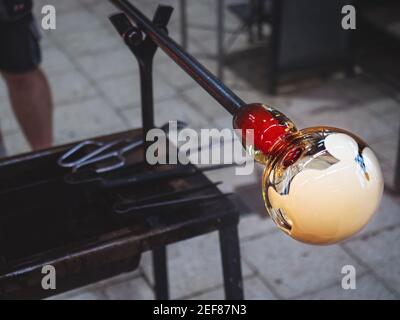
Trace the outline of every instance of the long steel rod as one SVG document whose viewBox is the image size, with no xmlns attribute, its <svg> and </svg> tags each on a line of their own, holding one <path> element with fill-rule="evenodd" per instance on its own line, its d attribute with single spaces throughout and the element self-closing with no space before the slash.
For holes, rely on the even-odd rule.
<svg viewBox="0 0 400 320">
<path fill-rule="evenodd" d="M 242 100 L 201 64 L 192 56 L 188 53 L 164 32 L 152 22 L 140 11 L 127 0 L 110 0 L 113 4 L 125 13 L 129 18 L 133 20 L 140 29 L 148 36 L 173 60 L 197 82 L 201 86 L 223 106 L 226 110 L 232 114 L 235 114 L 238 109 L 246 103 Z"/>
</svg>

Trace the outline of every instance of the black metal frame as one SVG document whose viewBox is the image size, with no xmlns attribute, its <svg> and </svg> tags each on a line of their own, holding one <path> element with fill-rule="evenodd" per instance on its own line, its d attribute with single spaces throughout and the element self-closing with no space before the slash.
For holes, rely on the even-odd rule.
<svg viewBox="0 0 400 320">
<path fill-rule="evenodd" d="M 167 25 L 171 16 L 173 7 L 160 5 L 157 9 L 151 21 L 127 1 L 109 0 L 125 13 L 117 13 L 109 17 L 112 23 L 138 61 L 140 72 L 140 82 L 142 102 L 141 106 L 144 138 L 149 129 L 154 128 L 154 110 L 153 87 L 153 59 L 158 47 L 162 48 L 165 52 L 208 92 L 228 111 L 233 114 L 245 103 L 219 80 L 171 39 L 167 35 Z M 218 228 L 219 232 L 220 247 L 223 270 L 225 295 L 227 299 L 243 300 L 243 293 L 240 257 L 240 250 L 237 224 L 232 224 Z M 152 250 L 154 281 L 155 279 L 155 299 L 169 299 L 169 293 L 167 261 L 167 247 L 164 245 Z M 127 16 L 136 23 L 136 27 L 132 25 Z"/>
<path fill-rule="evenodd" d="M 111 22 L 124 40 L 128 47 L 135 56 L 138 62 L 140 73 L 141 103 L 143 133 L 145 133 L 154 127 L 154 106 L 153 83 L 153 62 L 154 56 L 158 47 L 156 43 L 153 42 L 151 38 L 147 36 L 143 39 L 142 31 L 132 25 L 127 17 L 124 13 L 118 13 L 109 17 Z M 153 22 L 155 26 L 167 32 L 166 28 L 172 13 L 173 8 L 166 6 L 159 6 L 156 11 L 153 18 Z"/>
<path fill-rule="evenodd" d="M 271 53 L 267 75 L 267 92 L 272 95 L 276 95 L 278 90 L 279 79 L 283 77 L 281 75 L 299 72 L 309 69 L 313 72 L 323 75 L 337 65 L 337 67 L 341 67 L 347 76 L 350 77 L 354 75 L 354 60 L 355 56 L 353 40 L 353 33 L 350 33 L 347 43 L 347 47 L 345 57 L 339 61 L 334 60 L 327 63 L 317 63 L 311 68 L 302 66 L 297 63 L 293 63 L 286 66 L 280 66 L 280 61 L 281 51 L 280 47 L 282 40 L 282 28 L 284 23 L 283 20 L 284 14 L 283 1 L 277 0 L 273 0 L 271 3 L 271 36 L 270 47 Z M 348 0 L 348 4 L 352 4 L 352 1 Z"/>
<path fill-rule="evenodd" d="M 238 31 L 242 32 L 247 29 L 249 42 L 253 43 L 255 39 L 253 30 L 253 26 L 256 25 L 257 29 L 257 39 L 261 40 L 263 36 L 263 24 L 270 19 L 265 19 L 264 12 L 264 4 L 265 0 L 249 0 L 248 3 L 236 3 L 230 4 L 226 7 L 243 22 Z M 235 37 L 233 35 L 226 45 L 225 40 L 225 0 L 216 0 L 215 2 L 217 18 L 216 21 L 216 53 L 215 57 L 217 62 L 217 70 L 216 72 L 219 79 L 223 80 L 225 64 L 226 46 L 230 46 L 233 42 Z M 188 47 L 188 34 L 187 11 L 187 0 L 179 0 L 180 16 L 180 37 L 182 46 L 186 51 Z M 244 7 L 249 7 L 250 17 L 243 10 Z M 209 29 L 209 26 L 200 26 L 205 29 Z"/>
<path fill-rule="evenodd" d="M 219 79 L 223 80 L 224 74 L 223 70 L 225 62 L 224 33 L 224 29 L 225 13 L 224 15 L 225 0 L 216 0 L 217 25 L 216 33 L 217 39 L 217 45 L 216 49 L 217 53 L 216 55 L 217 63 L 217 74 Z M 183 49 L 188 50 L 188 34 L 187 11 L 187 0 L 179 0 L 180 16 L 180 32 L 181 42 Z"/>
<path fill-rule="evenodd" d="M 246 104 L 232 91 L 193 57 L 185 51 L 182 47 L 169 37 L 165 31 L 150 20 L 127 0 L 110 0 L 114 5 L 120 9 L 131 19 L 136 23 L 137 28 L 147 36 L 145 40 L 150 39 L 168 55 L 176 63 L 185 71 L 201 86 L 223 106 L 230 114 L 235 114 L 238 108 Z M 163 8 L 172 8 L 168 6 L 159 6 L 157 11 L 163 11 Z"/>
<path fill-rule="evenodd" d="M 240 252 L 239 239 L 237 225 L 232 224 L 218 230 L 219 234 L 220 249 L 224 283 L 225 298 L 228 300 L 243 300 L 244 298 L 242 277 L 241 268 Z M 162 246 L 152 251 L 153 270 L 154 282 L 155 298 L 159 300 L 168 300 L 170 296 L 169 293 L 168 270 L 167 259 L 167 246 Z"/>
</svg>

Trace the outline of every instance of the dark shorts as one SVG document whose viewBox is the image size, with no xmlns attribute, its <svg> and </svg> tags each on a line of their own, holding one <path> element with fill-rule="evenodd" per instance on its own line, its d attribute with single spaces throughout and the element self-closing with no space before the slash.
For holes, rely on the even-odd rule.
<svg viewBox="0 0 400 320">
<path fill-rule="evenodd" d="M 11 73 L 22 73 L 31 71 L 37 68 L 41 61 L 41 53 L 39 44 L 40 34 L 33 17 L 30 15 L 18 21 L 10 22 L 0 22 L 0 71 Z"/>
</svg>

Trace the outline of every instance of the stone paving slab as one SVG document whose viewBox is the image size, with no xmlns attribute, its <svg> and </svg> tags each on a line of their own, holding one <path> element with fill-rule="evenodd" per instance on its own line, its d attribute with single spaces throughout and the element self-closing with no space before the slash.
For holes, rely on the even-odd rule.
<svg viewBox="0 0 400 320">
<path fill-rule="evenodd" d="M 213 29 L 217 22 L 217 18 L 210 16 L 209 21 L 202 22 L 190 21 L 189 24 L 188 35 L 190 36 L 189 47 L 195 54 L 215 56 L 217 51 L 217 32 Z M 228 54 L 236 50 L 247 49 L 249 45 L 248 36 L 248 32 L 243 32 L 239 34 L 233 34 L 232 32 L 238 30 L 237 21 L 234 17 L 232 22 L 236 22 L 236 26 L 231 27 L 228 25 L 232 20 L 229 14 L 229 20 L 226 20 L 224 42 L 226 44 L 225 51 Z M 207 29 L 200 27 L 204 25 Z"/>
<path fill-rule="evenodd" d="M 161 126 L 170 121 L 178 120 L 186 122 L 188 124 L 188 128 L 196 129 L 199 128 L 206 128 L 208 123 L 206 118 L 200 113 L 195 110 L 193 106 L 189 105 L 184 101 L 178 97 L 173 97 L 169 99 L 161 100 L 157 101 L 154 106 L 155 118 L 155 123 L 157 126 Z M 128 108 L 121 111 L 123 117 L 128 120 L 129 124 L 133 127 L 141 126 L 141 110 L 138 106 L 137 108 Z"/>
<path fill-rule="evenodd" d="M 382 284 L 374 275 L 366 274 L 356 279 L 356 289 L 352 290 L 344 290 L 340 284 L 336 285 L 332 287 L 321 290 L 312 294 L 308 294 L 301 297 L 301 299 L 306 300 L 383 300 L 391 300 L 396 299 L 396 296 L 392 293 L 385 287 Z"/>
<path fill-rule="evenodd" d="M 42 67 L 45 72 L 47 76 L 56 76 L 60 75 L 64 73 L 70 72 L 75 70 L 75 66 L 64 52 L 58 48 L 52 45 L 44 50 L 42 54 Z"/>
<path fill-rule="evenodd" d="M 48 298 L 50 300 L 64 300 L 68 299 L 81 300 L 81 299 L 88 300 L 100 300 L 109 299 L 117 294 L 115 291 L 118 287 L 122 288 L 123 284 L 127 284 L 129 283 L 132 288 L 138 285 L 142 287 L 144 292 L 146 288 L 146 283 L 140 281 L 134 281 L 140 279 L 143 280 L 139 271 L 140 270 L 136 270 L 131 272 L 126 273 L 88 285 L 77 289 L 71 290 L 61 294 L 53 296 Z M 138 298 L 141 294 L 135 292 L 137 288 L 134 290 L 130 290 L 128 296 L 129 285 L 126 285 L 126 289 L 128 289 L 124 291 L 127 300 L 130 294 L 131 296 L 135 293 Z"/>
<path fill-rule="evenodd" d="M 100 98 L 93 99 L 72 104 L 57 108 L 54 115 L 55 139 L 55 143 L 59 144 L 78 140 L 120 131 L 124 131 L 128 128 L 118 115 Z"/>
<path fill-rule="evenodd" d="M 347 248 L 370 268 L 380 279 L 385 281 L 386 285 L 388 286 L 398 293 L 397 298 L 400 298 L 400 270 L 399 266 L 400 262 L 400 251 L 398 246 L 400 239 L 400 226 L 393 225 L 385 230 L 377 233 L 367 234 L 363 237 L 346 242 L 344 245 Z"/>
<path fill-rule="evenodd" d="M 48 300 L 102 300 L 106 299 L 106 297 L 104 293 L 101 289 L 89 286 L 90 287 L 85 287 L 69 291 L 68 292 L 53 296 L 52 296 L 46 299 Z"/>
<path fill-rule="evenodd" d="M 347 78 L 342 75 L 332 79 L 320 80 L 307 88 L 298 89 L 286 95 L 290 98 L 311 100 L 312 101 L 320 99 L 330 101 L 336 101 L 336 105 L 340 106 L 343 105 L 352 105 L 365 103 L 377 98 L 381 98 L 383 94 L 382 89 L 377 83 L 363 76 L 359 75 Z"/>
<path fill-rule="evenodd" d="M 115 37 L 118 42 L 112 50 L 103 50 L 96 54 L 87 55 L 76 59 L 79 66 L 92 80 L 99 81 L 105 79 L 110 79 L 114 80 L 120 76 L 133 75 L 138 75 L 139 71 L 136 60 L 132 54 L 122 42 L 121 40 Z"/>
<path fill-rule="evenodd" d="M 252 277 L 244 279 L 243 283 L 245 299 L 250 300 L 275 300 L 276 298 L 274 294 L 270 290 L 258 277 Z M 191 297 L 190 300 L 223 300 L 225 296 L 224 289 L 221 287 L 207 292 L 202 294 Z"/>
<path fill-rule="evenodd" d="M 105 298 L 103 294 L 102 293 L 86 292 L 88 293 L 83 293 L 71 296 L 72 297 L 65 299 L 68 300 L 105 300 Z M 49 300 L 51 300 L 50 298 Z M 59 300 L 61 300 L 60 298 Z"/>
<path fill-rule="evenodd" d="M 56 7 L 57 13 L 64 13 L 70 11 L 75 11 L 83 8 L 81 1 L 75 1 L 55 0 L 50 1 L 46 0 L 35 0 L 33 3 L 35 12 L 37 15 L 41 12 L 41 8 L 45 5 L 51 4 L 52 5 Z"/>
<path fill-rule="evenodd" d="M 382 97 L 379 99 L 373 100 L 367 103 L 363 106 L 367 108 L 374 114 L 375 117 L 379 118 L 385 122 L 387 127 L 390 127 L 394 133 L 399 133 L 400 129 L 400 98 L 395 99 L 392 93 L 390 97 Z M 396 139 L 391 138 L 395 141 Z"/>
<path fill-rule="evenodd" d="M 396 117 L 400 120 L 400 115 L 399 100 L 395 97 L 394 93 L 389 96 L 381 96 L 377 99 L 373 99 L 372 101 L 367 101 L 362 105 L 366 108 L 373 113 L 378 117 L 385 119 L 392 117 Z"/>
<path fill-rule="evenodd" d="M 276 226 L 272 220 L 269 217 L 265 211 L 265 216 L 261 216 L 257 214 L 251 214 L 242 216 L 240 220 L 239 229 L 239 234 L 241 241 L 244 241 L 264 236 L 269 233 L 277 231 Z"/>
<path fill-rule="evenodd" d="M 397 159 L 397 153 L 399 140 L 394 138 L 393 134 L 388 136 L 383 137 L 378 141 L 370 144 L 370 146 L 374 151 L 382 160 L 386 160 L 390 165 L 394 167 L 396 163 Z"/>
<path fill-rule="evenodd" d="M 14 155 L 31 151 L 31 149 L 27 141 L 22 133 L 23 132 L 17 131 L 18 132 L 14 132 L 6 134 L 3 138 L 7 154 L 8 155 Z"/>
<path fill-rule="evenodd" d="M 375 232 L 378 232 L 386 228 L 390 227 L 394 225 L 400 225 L 400 197 L 394 197 L 384 193 L 380 206 L 375 215 L 367 225 L 360 233 L 357 237 L 362 237 Z"/>
<path fill-rule="evenodd" d="M 164 63 L 156 65 L 154 69 L 154 74 L 159 76 L 163 78 L 163 80 L 173 82 L 174 87 L 178 89 L 179 91 L 186 88 L 191 87 L 196 87 L 197 85 L 195 81 L 185 72 L 181 69 L 171 60 Z"/>
<path fill-rule="evenodd" d="M 63 41 L 56 41 L 65 48 L 65 50 L 69 55 L 79 59 L 88 56 L 95 55 L 101 53 L 109 53 L 120 47 L 126 47 L 116 31 L 107 29 L 107 28 L 102 26 L 96 29 L 88 30 L 84 29 L 79 32 L 68 33 L 59 38 Z"/>
<path fill-rule="evenodd" d="M 97 29 L 102 27 L 102 23 L 100 19 L 95 15 L 85 8 L 80 7 L 73 10 L 69 10 L 65 12 L 59 12 L 57 15 L 57 21 L 56 32 L 51 32 L 48 34 L 52 37 L 60 37 L 63 33 L 68 34 L 76 32 L 80 32 L 82 30 L 90 30 Z"/>
<path fill-rule="evenodd" d="M 196 106 L 196 110 L 204 115 L 209 121 L 210 126 L 214 127 L 215 125 L 214 119 L 222 116 L 226 116 L 227 112 L 207 93 L 200 87 L 198 85 L 197 87 L 191 88 L 181 93 L 187 102 L 195 106 Z"/>
<path fill-rule="evenodd" d="M 330 109 L 325 107 L 324 110 L 320 110 L 320 112 L 315 112 L 303 114 L 299 114 L 296 116 L 297 122 L 302 124 L 302 127 L 319 126 L 331 126 L 341 128 L 350 131 L 363 138 L 364 141 L 368 143 L 373 142 L 384 136 L 393 135 L 394 137 L 398 134 L 389 123 L 383 120 L 370 114 L 370 112 L 361 108 L 345 108 L 341 109 L 335 108 Z M 397 121 L 393 119 L 392 122 Z"/>
<path fill-rule="evenodd" d="M 54 75 L 49 75 L 49 81 L 52 92 L 53 100 L 55 109 L 66 103 L 72 103 L 77 102 L 83 99 L 92 98 L 96 97 L 97 95 L 96 89 L 94 87 L 82 74 L 74 70 L 63 72 Z"/>
<path fill-rule="evenodd" d="M 235 175 L 235 167 L 229 167 L 222 169 L 206 172 L 205 171 L 205 175 L 214 182 L 220 181 L 224 182 L 218 187 L 224 192 L 234 192 L 236 188 L 245 185 L 261 184 L 261 175 L 255 170 L 253 174 L 249 175 Z M 260 192 L 261 194 L 261 189 Z"/>
<path fill-rule="evenodd" d="M 0 125 L 2 135 L 4 136 L 10 133 L 15 133 L 15 132 L 20 130 L 19 125 L 13 112 L 9 101 L 8 97 L 0 97 L 0 121 L 1 127 Z"/>
<path fill-rule="evenodd" d="M 352 265 L 356 267 L 360 275 L 364 270 L 356 261 L 337 245 L 325 246 L 313 246 L 300 243 L 291 239 L 281 232 L 272 233 L 260 238 L 242 243 L 242 255 L 246 263 L 259 273 L 262 278 L 274 288 L 281 298 L 290 298 L 302 295 L 310 291 L 314 291 L 336 283 L 341 283 L 342 276 L 341 272 L 343 265 Z"/>
<path fill-rule="evenodd" d="M 139 106 L 141 101 L 140 94 L 139 74 L 131 74 L 124 76 L 120 76 L 101 81 L 97 81 L 98 85 L 106 96 L 112 103 L 116 109 L 123 109 L 132 106 Z M 153 86 L 154 88 L 154 99 L 156 102 L 173 97 L 176 93 L 172 86 L 159 77 L 155 77 Z"/>
<path fill-rule="evenodd" d="M 152 289 L 144 279 L 143 277 L 139 277 L 131 280 L 122 282 L 112 285 L 111 285 L 104 289 L 104 292 L 107 298 L 111 300 L 149 300 L 154 299 L 154 294 Z"/>
<path fill-rule="evenodd" d="M 0 98 L 6 98 L 8 97 L 8 93 L 7 89 L 6 84 L 3 79 L 1 79 L 0 84 Z"/>
<path fill-rule="evenodd" d="M 382 169 L 385 185 L 386 188 L 393 188 L 394 186 L 395 165 L 393 162 L 393 161 L 382 159 L 384 160 L 380 160 L 380 164 Z"/>
<path fill-rule="evenodd" d="M 212 289 L 220 285 L 222 285 L 223 281 L 221 261 L 218 236 L 217 231 L 209 234 L 204 235 L 174 244 L 168 246 L 168 266 L 170 286 L 170 295 L 172 299 L 180 298 L 193 295 Z M 150 253 L 147 253 L 142 256 L 141 267 L 147 279 L 153 284 L 152 266 Z M 245 263 L 242 263 L 242 272 L 244 277 L 250 276 L 252 272 Z"/>
</svg>

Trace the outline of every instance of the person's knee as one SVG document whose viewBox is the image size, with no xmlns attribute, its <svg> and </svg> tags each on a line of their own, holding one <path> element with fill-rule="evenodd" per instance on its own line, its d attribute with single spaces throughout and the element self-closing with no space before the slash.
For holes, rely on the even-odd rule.
<svg viewBox="0 0 400 320">
<path fill-rule="evenodd" d="M 13 74 L 9 73 L 5 73 L 3 72 L 2 74 L 6 82 L 9 89 L 9 90 L 28 91 L 32 90 L 36 85 L 38 80 L 38 76 L 41 72 L 40 69 L 36 69 L 31 71 L 23 73 L 17 73 Z"/>
</svg>

